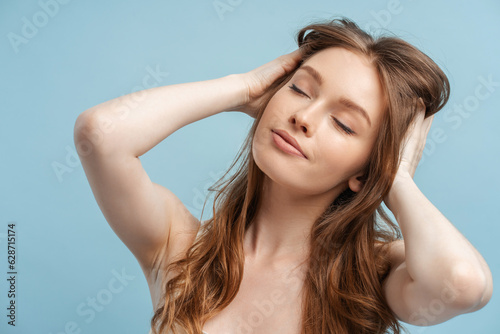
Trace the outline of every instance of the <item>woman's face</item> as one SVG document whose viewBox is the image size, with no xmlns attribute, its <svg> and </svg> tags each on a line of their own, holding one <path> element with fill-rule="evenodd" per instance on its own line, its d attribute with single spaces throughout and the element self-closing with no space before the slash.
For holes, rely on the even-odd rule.
<svg viewBox="0 0 500 334">
<path fill-rule="evenodd" d="M 365 57 L 339 47 L 331 47 L 315 54 L 303 63 L 293 76 L 272 98 L 268 104 L 257 127 L 253 142 L 252 152 L 256 164 L 270 179 L 294 191 L 310 195 L 320 194 L 333 191 L 337 194 L 349 187 L 354 191 L 360 191 L 362 183 L 356 178 L 363 174 L 363 169 L 374 144 L 385 107 L 383 89 L 376 70 Z M 305 156 L 298 153 L 273 132 L 285 131 L 296 140 Z M 296 152 L 291 154 L 285 151 Z"/>
</svg>

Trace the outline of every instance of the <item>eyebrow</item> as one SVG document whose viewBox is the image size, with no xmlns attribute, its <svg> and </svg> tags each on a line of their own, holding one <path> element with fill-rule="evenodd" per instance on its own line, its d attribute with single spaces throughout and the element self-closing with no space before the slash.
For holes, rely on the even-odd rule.
<svg viewBox="0 0 500 334">
<path fill-rule="evenodd" d="M 341 97 L 341 98 L 339 102 L 347 108 L 357 112 L 367 121 L 371 128 L 371 121 L 366 110 L 357 104 L 353 101 L 345 97 Z M 323 84 L 324 80 L 322 76 L 317 70 L 312 67 L 308 65 L 304 65 L 298 68 L 298 70 L 302 69 L 311 75 L 313 79 L 315 79 L 320 86 Z"/>
</svg>

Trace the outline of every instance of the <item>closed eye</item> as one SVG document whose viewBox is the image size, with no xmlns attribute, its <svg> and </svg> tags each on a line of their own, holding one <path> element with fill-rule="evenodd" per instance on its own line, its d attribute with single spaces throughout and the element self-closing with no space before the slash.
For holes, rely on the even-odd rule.
<svg viewBox="0 0 500 334">
<path fill-rule="evenodd" d="M 354 131 L 339 121 L 334 117 L 332 117 L 332 118 L 337 125 L 347 134 L 350 135 L 352 135 L 357 134 Z M 306 96 L 306 97 L 310 98 L 310 97 L 294 84 L 288 87 L 295 92 L 300 95 Z"/>
<path fill-rule="evenodd" d="M 310 98 L 309 96 L 300 89 L 294 84 L 292 84 L 292 85 L 288 87 L 294 91 L 299 94 L 307 97 Z"/>
<path fill-rule="evenodd" d="M 339 121 L 334 117 L 332 117 L 332 118 L 337 125 L 347 134 L 350 135 L 352 135 L 357 134 L 354 131 Z"/>
</svg>

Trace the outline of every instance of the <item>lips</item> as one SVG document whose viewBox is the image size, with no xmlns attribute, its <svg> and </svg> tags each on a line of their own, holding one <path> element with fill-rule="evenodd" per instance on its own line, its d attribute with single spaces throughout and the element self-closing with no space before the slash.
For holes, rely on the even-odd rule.
<svg viewBox="0 0 500 334">
<path fill-rule="evenodd" d="M 307 159 L 307 157 L 302 150 L 300 146 L 296 140 L 284 130 L 277 129 L 273 129 L 272 132 L 273 132 L 280 136 L 285 141 L 292 146 L 298 151 Z"/>
</svg>

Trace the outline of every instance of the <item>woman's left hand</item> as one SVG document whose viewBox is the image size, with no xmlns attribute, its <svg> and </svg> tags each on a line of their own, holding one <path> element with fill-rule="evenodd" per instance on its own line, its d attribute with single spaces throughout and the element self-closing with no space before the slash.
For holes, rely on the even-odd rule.
<svg viewBox="0 0 500 334">
<path fill-rule="evenodd" d="M 404 182 L 413 178 L 415 171 L 422 156 L 426 141 L 426 138 L 431 126 L 434 116 L 435 115 L 425 118 L 425 106 L 421 102 L 421 109 L 418 113 L 414 121 L 410 126 L 401 147 L 401 161 L 390 191 L 384 199 L 385 204 L 390 207 L 388 202 L 392 191 L 399 182 Z"/>
<path fill-rule="evenodd" d="M 426 141 L 426 138 L 431 126 L 434 116 L 433 115 L 424 119 L 425 113 L 425 107 L 422 102 L 422 106 L 410 128 L 404 140 L 401 149 L 401 161 L 396 176 L 397 177 L 402 174 L 409 174 L 413 178 L 418 164 L 422 156 Z"/>
</svg>

